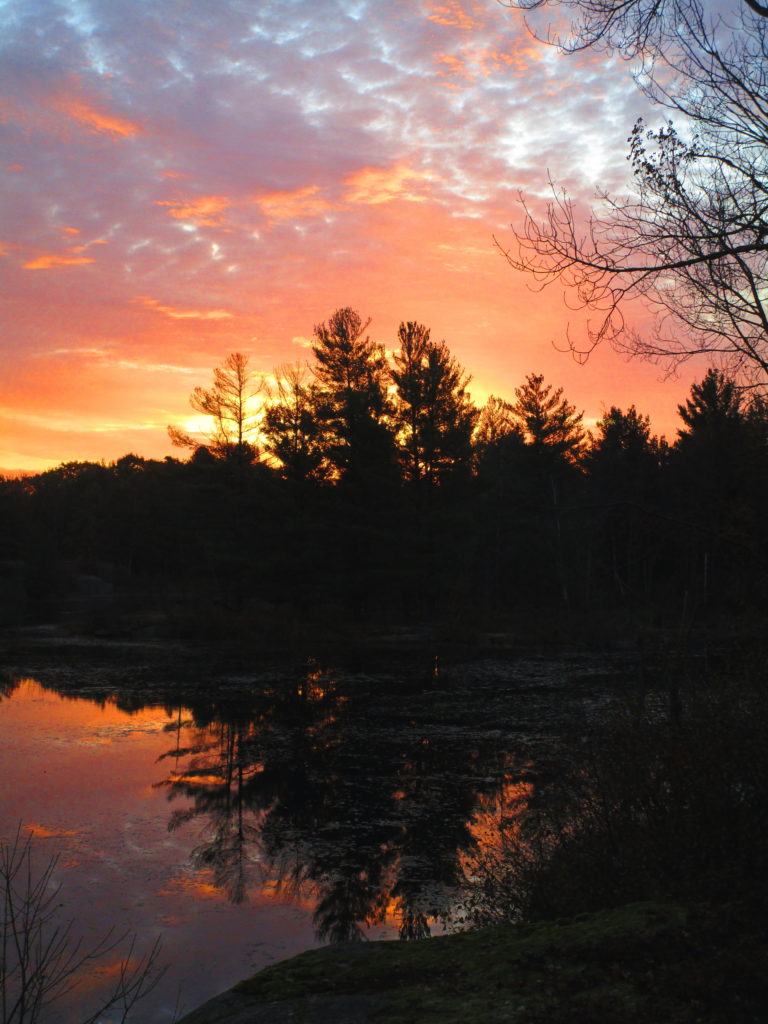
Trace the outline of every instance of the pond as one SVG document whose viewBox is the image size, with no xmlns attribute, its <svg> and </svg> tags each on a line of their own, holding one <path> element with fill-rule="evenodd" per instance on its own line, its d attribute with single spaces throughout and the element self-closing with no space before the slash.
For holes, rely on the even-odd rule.
<svg viewBox="0 0 768 1024">
<path fill-rule="evenodd" d="M 289 667 L 214 669 L 184 652 L 106 646 L 16 654 L 8 665 L 0 705 L 1 839 L 10 840 L 19 822 L 40 863 L 56 855 L 59 912 L 90 945 L 109 929 L 136 934 L 140 951 L 160 937 L 166 973 L 134 1015 L 145 1024 L 166 1024 L 259 968 L 320 943 L 353 938 L 418 937 L 439 931 L 450 918 L 463 868 L 478 844 L 493 842 L 494 824 L 514 816 L 532 792 L 545 785 L 553 752 L 566 736 L 584 729 L 629 677 L 626 664 L 595 656 L 493 655 L 447 664 L 430 653 L 375 659 L 364 667 L 347 659 L 308 659 Z M 119 958 L 115 951 L 49 1019 L 66 1024 L 78 1021 L 89 1000 L 109 985 Z"/>
</svg>

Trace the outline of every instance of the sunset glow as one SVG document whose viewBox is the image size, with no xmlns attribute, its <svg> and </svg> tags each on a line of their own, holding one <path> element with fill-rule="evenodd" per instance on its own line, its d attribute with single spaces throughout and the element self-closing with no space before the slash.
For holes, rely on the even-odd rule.
<svg viewBox="0 0 768 1024">
<path fill-rule="evenodd" d="M 528 373 L 542 373 L 594 422 L 607 404 L 635 405 L 650 414 L 655 431 L 674 435 L 677 405 L 705 367 L 690 365 L 680 379 L 661 381 L 659 369 L 599 350 L 584 368 L 559 349 L 584 326 L 556 288 L 538 294 L 510 270 L 494 241 L 509 243 L 520 189 L 535 201 L 546 192 L 547 173 L 587 204 L 597 186 L 620 189 L 626 169 L 625 140 L 637 115 L 648 112 L 624 63 L 590 53 L 567 59 L 530 39 L 520 15 L 493 0 L 374 3 L 362 0 L 195 4 L 93 0 L 10 0 L 0 11 L 0 179 L 4 200 L 0 245 L 3 284 L 2 387 L 0 394 L 0 468 L 39 471 L 63 461 L 115 459 L 131 451 L 151 458 L 174 454 L 165 427 L 189 419 L 189 391 L 209 383 L 212 369 L 231 351 L 243 351 L 258 374 L 307 357 L 313 326 L 344 305 L 372 318 L 370 334 L 391 349 L 401 320 L 419 320 L 445 341 L 473 377 L 471 393 L 479 405 L 492 393 L 509 398 Z"/>
</svg>

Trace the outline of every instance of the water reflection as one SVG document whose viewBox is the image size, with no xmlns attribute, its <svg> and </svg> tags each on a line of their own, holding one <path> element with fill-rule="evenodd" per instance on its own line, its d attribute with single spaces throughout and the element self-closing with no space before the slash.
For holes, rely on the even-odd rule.
<svg viewBox="0 0 768 1024">
<path fill-rule="evenodd" d="M 215 882 L 234 903 L 244 901 L 251 888 L 269 886 L 284 894 L 313 901 L 315 929 L 319 940 L 340 941 L 362 936 L 363 928 L 394 917 L 403 938 L 428 936 L 431 921 L 447 912 L 462 858 L 478 840 L 470 825 L 479 800 L 509 784 L 516 774 L 509 752 L 487 736 L 481 743 L 471 730 L 435 720 L 435 682 L 431 673 L 402 680 L 342 676 L 311 663 L 305 673 L 222 698 L 191 703 L 191 727 L 182 746 L 184 717 L 177 718 L 175 744 L 163 755 L 169 771 L 156 785 L 166 787 L 170 802 L 183 796 L 185 806 L 170 815 L 169 829 L 197 826 L 201 839 L 192 856 L 197 864 L 211 868 Z"/>
<path fill-rule="evenodd" d="M 95 931 L 111 920 L 150 939 L 161 934 L 168 975 L 141 1014 L 146 1024 L 163 1024 L 254 971 L 324 940 L 424 935 L 453 907 L 453 886 L 504 833 L 531 796 L 534 763 L 537 802 L 556 777 L 558 737 L 577 731 L 621 683 L 603 658 L 488 658 L 437 672 L 433 657 L 416 655 L 370 669 L 311 663 L 296 671 L 237 670 L 237 675 L 181 660 L 182 651 L 104 647 L 98 651 L 36 651 L 0 681 L 0 766 L 6 783 L 0 792 L 0 811 L 7 824 L 23 820 L 47 850 L 61 851 L 61 882 L 78 922 Z"/>
</svg>

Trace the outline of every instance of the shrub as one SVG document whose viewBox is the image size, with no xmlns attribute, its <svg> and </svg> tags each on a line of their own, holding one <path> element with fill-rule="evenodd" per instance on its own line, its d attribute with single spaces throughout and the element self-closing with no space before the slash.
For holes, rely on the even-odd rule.
<svg viewBox="0 0 768 1024">
<path fill-rule="evenodd" d="M 501 836 L 498 847 L 484 851 L 473 868 L 465 905 L 467 919 L 475 924 L 514 919 L 531 920 L 575 914 L 638 900 L 670 899 L 722 901 L 732 899 L 764 900 L 768 893 L 765 867 L 768 850 L 768 699 L 760 689 L 745 682 L 693 690 L 681 698 L 680 714 L 670 714 L 657 702 L 627 704 L 585 742 L 551 792 L 527 813 L 519 835 Z"/>
</svg>

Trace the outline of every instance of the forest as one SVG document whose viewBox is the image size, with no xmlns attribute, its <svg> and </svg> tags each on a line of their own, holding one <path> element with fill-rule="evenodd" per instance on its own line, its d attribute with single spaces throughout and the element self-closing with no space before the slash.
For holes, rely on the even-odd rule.
<svg viewBox="0 0 768 1024">
<path fill-rule="evenodd" d="M 658 438 L 642 411 L 609 407 L 591 433 L 562 390 L 531 372 L 509 398 L 492 396 L 481 409 L 471 402 L 468 373 L 422 323 L 402 322 L 393 354 L 369 337 L 367 321 L 345 307 L 315 327 L 311 363 L 281 368 L 268 388 L 241 353 L 231 353 L 214 372 L 211 388 L 196 388 L 189 401 L 211 427 L 204 437 L 168 430 L 185 457 L 151 461 L 131 452 L 113 463 L 69 462 L 33 477 L 0 480 L 3 595 L 0 620 L 7 625 L 57 621 L 96 631 L 146 631 L 240 642 L 286 641 L 309 623 L 319 631 L 366 626 L 408 628 L 439 625 L 462 637 L 480 630 L 539 628 L 539 640 L 553 639 L 573 626 L 598 638 L 628 618 L 650 628 L 688 629 L 725 616 L 755 622 L 768 598 L 768 554 L 764 526 L 768 509 L 768 405 L 721 371 L 709 369 L 680 406 L 677 438 Z"/>
</svg>

